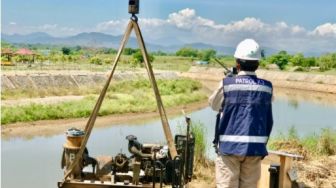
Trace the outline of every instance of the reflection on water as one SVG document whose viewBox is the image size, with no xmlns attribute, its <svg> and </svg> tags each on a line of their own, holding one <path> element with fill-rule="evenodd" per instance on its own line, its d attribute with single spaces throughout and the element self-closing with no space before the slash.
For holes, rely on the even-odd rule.
<svg viewBox="0 0 336 188">
<path fill-rule="evenodd" d="M 60 167 L 60 158 L 63 144 L 65 139 L 63 134 L 46 138 L 42 137 L 36 137 L 29 140 L 25 140 L 18 138 L 13 138 L 6 140 L 2 140 L 1 161 L 2 159 L 1 178 L 2 178 L 1 187 L 6 188 L 18 187 L 39 188 L 56 187 L 56 182 L 62 178 L 63 173 Z M 325 102 L 319 103 L 317 100 L 306 97 L 301 98 L 293 94 L 290 100 L 287 95 L 277 95 L 273 104 L 274 127 L 272 135 L 287 131 L 292 126 L 294 125 L 300 135 L 315 133 L 326 127 L 336 128 L 336 104 Z M 136 123 L 128 124 L 122 124 L 115 126 L 100 128 L 93 131 L 88 144 L 89 151 L 91 156 L 104 155 L 115 155 L 120 152 L 127 153 L 127 143 L 125 137 L 130 134 L 136 135 L 141 142 L 152 143 L 165 143 L 163 131 L 159 119 L 150 121 L 140 121 Z M 210 108 L 206 108 L 190 113 L 192 120 L 202 122 L 206 127 L 207 140 L 209 147 L 213 138 L 215 119 L 215 113 Z M 175 117 L 170 120 L 171 129 L 173 133 L 177 133 L 179 129 L 184 123 L 184 117 Z M 211 146 L 207 151 L 210 157 L 215 156 Z M 308 98 L 310 101 L 304 100 Z"/>
</svg>

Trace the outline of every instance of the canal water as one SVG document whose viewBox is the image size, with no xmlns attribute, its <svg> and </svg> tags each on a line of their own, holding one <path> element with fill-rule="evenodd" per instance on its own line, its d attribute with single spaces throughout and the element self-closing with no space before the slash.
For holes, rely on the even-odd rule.
<svg viewBox="0 0 336 188">
<path fill-rule="evenodd" d="M 28 139 L 18 138 L 14 137 L 1 140 L 1 188 L 52 188 L 56 187 L 56 182 L 62 179 L 63 175 L 60 162 L 62 150 L 62 146 L 66 137 L 62 134 L 49 137 L 35 137 Z M 280 95 L 275 97 L 273 105 L 274 126 L 272 136 L 282 133 L 286 133 L 290 127 L 295 127 L 300 136 L 321 132 L 322 128 L 331 128 L 336 129 L 336 104 L 331 100 L 322 100 L 324 95 L 313 98 L 305 97 L 295 97 L 297 93 L 287 92 L 287 95 Z M 126 136 L 130 134 L 137 135 L 139 142 L 150 143 L 164 143 L 165 141 L 161 124 L 159 119 L 152 120 L 140 120 L 135 123 L 127 123 L 94 129 L 92 133 L 87 147 L 88 147 L 91 156 L 106 155 L 110 155 L 115 156 L 118 152 L 123 152 L 128 154 Z M 203 123 L 206 128 L 207 141 L 209 146 L 213 138 L 215 119 L 216 113 L 212 111 L 208 106 L 204 108 L 190 113 L 191 119 L 194 121 Z M 182 116 L 170 117 L 170 125 L 173 133 L 178 133 L 184 125 L 184 119 Z M 215 156 L 212 147 L 208 147 L 208 155 L 211 159 Z"/>
</svg>

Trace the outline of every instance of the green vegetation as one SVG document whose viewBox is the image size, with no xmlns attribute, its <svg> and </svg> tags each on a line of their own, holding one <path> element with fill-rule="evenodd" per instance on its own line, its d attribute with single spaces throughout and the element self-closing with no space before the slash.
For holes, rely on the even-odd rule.
<svg viewBox="0 0 336 188">
<path fill-rule="evenodd" d="M 328 53 L 330 54 L 326 54 L 322 56 L 318 59 L 318 63 L 320 67 L 321 70 L 324 71 L 329 70 L 333 68 L 336 68 L 336 53 Z"/>
<path fill-rule="evenodd" d="M 56 88 L 52 87 L 48 88 L 28 89 L 17 89 L 1 90 L 1 100 L 17 99 L 24 98 L 41 98 L 49 96 L 56 96 L 77 95 L 82 95 L 97 94 L 101 91 L 102 87 L 103 86 L 97 86 L 95 87 L 83 87 L 63 88 Z"/>
<path fill-rule="evenodd" d="M 90 95 L 79 101 L 67 102 L 56 104 L 50 104 L 46 105 L 38 104 L 33 104 L 24 106 L 6 107 L 2 106 L 1 117 L 1 124 L 5 124 L 17 122 L 21 122 L 41 120 L 71 118 L 88 117 L 92 110 L 98 97 L 97 95 Z M 133 113 L 144 112 L 151 112 L 156 110 L 156 103 L 151 86 L 148 80 L 140 80 L 136 81 L 124 81 L 113 84 L 109 89 L 99 113 L 100 116 L 111 114 Z M 187 104 L 205 99 L 206 95 L 200 91 L 202 86 L 199 82 L 188 79 L 179 79 L 175 80 L 158 80 L 158 86 L 161 93 L 163 102 L 166 107 L 170 107 Z"/>
<path fill-rule="evenodd" d="M 336 130 L 328 128 L 323 130 L 318 134 L 314 134 L 303 137 L 298 136 L 296 129 L 293 127 L 288 131 L 287 135 L 281 134 L 271 139 L 268 145 L 270 149 L 275 150 L 283 150 L 289 152 L 298 153 L 304 156 L 306 159 L 312 157 L 336 155 Z"/>
<path fill-rule="evenodd" d="M 189 57 L 193 58 L 197 58 L 203 61 L 209 61 L 210 59 L 215 57 L 217 52 L 214 50 L 213 49 L 199 50 L 189 47 L 185 47 L 180 49 L 176 52 L 176 56 Z"/>
<path fill-rule="evenodd" d="M 266 65 L 270 64 L 274 64 L 278 65 L 281 70 L 288 70 L 292 67 L 297 67 L 296 71 L 309 71 L 310 66 L 311 67 L 318 67 L 320 71 L 325 71 L 336 68 L 336 53 L 325 54 L 320 56 L 321 57 L 304 57 L 303 53 L 299 53 L 292 55 L 289 54 L 285 51 L 281 51 L 278 53 L 270 56 L 262 60 L 261 65 L 265 67 Z"/>
<path fill-rule="evenodd" d="M 192 122 L 191 131 L 193 132 L 195 139 L 195 162 L 201 164 L 205 162 L 207 158 L 206 157 L 206 147 L 207 143 L 206 138 L 206 129 L 204 125 L 200 122 Z"/>
<path fill-rule="evenodd" d="M 177 56 L 188 57 L 194 57 L 194 58 L 198 56 L 198 50 L 196 49 L 194 49 L 190 47 L 186 47 L 179 49 L 176 53 Z"/>
<path fill-rule="evenodd" d="M 101 65 L 103 64 L 103 60 L 97 57 L 94 57 L 90 58 L 89 62 L 92 64 Z"/>
<path fill-rule="evenodd" d="M 207 144 L 206 137 L 206 128 L 203 123 L 202 123 L 198 121 L 192 121 L 191 124 L 190 131 L 192 132 L 195 139 L 194 158 L 194 174 L 195 178 L 200 178 L 206 180 L 211 180 L 211 178 L 208 174 L 213 174 L 214 166 L 214 161 L 211 160 L 206 157 Z M 184 126 L 179 126 L 179 134 L 186 134 L 186 126 L 182 125 Z"/>
<path fill-rule="evenodd" d="M 62 47 L 61 52 L 62 50 L 63 55 L 70 55 L 71 53 L 71 49 L 67 47 Z"/>
<path fill-rule="evenodd" d="M 140 50 L 137 51 L 137 52 L 132 55 L 134 56 L 132 56 L 136 64 L 137 63 L 143 63 L 144 61 L 144 59 Z M 148 54 L 148 58 L 149 62 L 153 62 L 154 60 L 154 56 L 150 54 Z"/>
<path fill-rule="evenodd" d="M 69 70 L 79 70 L 106 71 L 110 69 L 110 65 L 117 54 L 117 49 L 104 47 L 94 48 L 79 46 L 66 46 L 38 44 L 11 44 L 2 42 L 2 49 L 8 48 L 14 52 L 20 48 L 28 48 L 35 53 L 34 59 L 32 56 L 26 56 L 14 55 L 10 58 L 15 66 L 3 66 L 2 70 Z M 187 71 L 192 65 L 194 61 L 199 60 L 210 62 L 205 66 L 220 67 L 210 59 L 218 58 L 228 66 L 234 66 L 235 62 L 233 56 L 225 56 L 218 54 L 216 50 L 212 49 L 197 49 L 190 47 L 184 47 L 173 53 L 157 51 L 149 53 L 150 62 L 155 69 L 182 71 Z M 324 54 L 319 57 L 305 57 L 302 53 L 290 54 L 285 51 L 281 51 L 276 54 L 265 57 L 265 52 L 263 49 L 263 58 L 261 62 L 261 67 L 267 68 L 269 64 L 276 64 L 281 70 L 298 71 L 310 71 L 316 73 L 323 72 L 323 74 L 336 74 L 336 53 L 332 53 Z M 143 67 L 143 58 L 139 49 L 125 48 L 118 67 L 124 70 L 128 70 Z M 10 57 L 1 57 L 4 61 Z"/>
</svg>

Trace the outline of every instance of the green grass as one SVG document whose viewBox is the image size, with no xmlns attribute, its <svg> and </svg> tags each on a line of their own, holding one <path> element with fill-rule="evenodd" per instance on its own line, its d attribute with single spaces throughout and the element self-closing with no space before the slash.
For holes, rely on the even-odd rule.
<svg viewBox="0 0 336 188">
<path fill-rule="evenodd" d="M 298 136 L 296 129 L 293 126 L 286 135 L 282 133 L 271 139 L 268 145 L 269 148 L 273 150 L 281 150 L 295 153 L 299 153 L 307 158 L 314 157 L 336 155 L 336 130 L 328 128 L 322 129 L 320 133 L 308 135 L 303 137 Z"/>
<path fill-rule="evenodd" d="M 76 95 L 80 95 L 97 94 L 101 91 L 102 87 L 103 86 L 96 86 L 86 87 L 83 86 L 79 87 L 75 87 L 69 88 L 61 87 L 57 88 L 53 87 L 42 88 L 34 89 L 14 89 L 2 90 L 1 93 L 1 99 L 4 100 L 14 99 L 27 98 L 41 98 L 49 96 L 57 96 Z"/>
<path fill-rule="evenodd" d="M 171 56 L 155 56 L 155 59 L 152 65 L 154 69 L 165 70 L 184 71 L 188 71 L 192 65 L 193 59 L 185 57 Z"/>
<path fill-rule="evenodd" d="M 191 124 L 190 131 L 192 132 L 195 139 L 195 140 L 194 159 L 196 164 L 202 164 L 207 160 L 206 155 L 207 144 L 206 137 L 206 128 L 203 123 L 202 123 L 198 121 L 192 121 Z M 186 134 L 186 126 L 182 125 L 180 125 L 179 124 L 178 129 L 179 134 Z"/>
<path fill-rule="evenodd" d="M 192 124 L 191 129 L 195 137 L 195 159 L 196 163 L 204 163 L 207 158 L 206 157 L 206 147 L 207 143 L 206 138 L 206 129 L 204 125 L 200 122 L 192 122 Z"/>
<path fill-rule="evenodd" d="M 40 120 L 60 119 L 71 118 L 88 117 L 95 105 L 98 95 L 87 95 L 83 100 L 78 101 L 66 102 L 55 104 L 50 104 L 46 105 L 40 104 L 33 104 L 22 106 L 16 106 L 12 107 L 2 106 L 1 117 L 1 125 L 5 124 L 19 122 L 26 122 Z M 136 113 L 141 112 L 151 112 L 156 110 L 156 103 L 152 89 L 148 80 L 140 80 L 136 81 L 124 81 L 113 84 L 109 89 L 99 113 L 100 116 L 112 114 L 119 114 L 132 112 Z M 192 103 L 205 99 L 206 95 L 201 90 L 202 85 L 199 82 L 188 79 L 178 79 L 174 80 L 158 80 L 158 85 L 165 107 L 170 107 Z"/>
</svg>

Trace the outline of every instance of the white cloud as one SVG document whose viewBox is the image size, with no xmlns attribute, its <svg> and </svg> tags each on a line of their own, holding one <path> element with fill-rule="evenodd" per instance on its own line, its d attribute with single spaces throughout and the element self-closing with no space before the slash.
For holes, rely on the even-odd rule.
<svg viewBox="0 0 336 188">
<path fill-rule="evenodd" d="M 184 9 L 176 13 L 171 13 L 168 17 L 167 23 L 169 23 L 176 26 L 178 28 L 185 29 L 189 29 L 193 27 L 195 23 L 195 25 L 202 25 L 198 23 L 199 21 L 197 17 L 196 16 L 195 10 L 187 8 L 188 9 Z"/>
<path fill-rule="evenodd" d="M 336 37 L 336 23 L 332 24 L 333 23 L 326 23 L 322 25 L 316 27 L 312 33 L 313 35 L 325 37 Z"/>
<path fill-rule="evenodd" d="M 216 45 L 231 46 L 236 46 L 238 42 L 246 38 L 255 38 L 263 46 L 297 52 L 300 51 L 331 51 L 336 49 L 336 23 L 323 23 L 312 30 L 308 30 L 299 25 L 291 25 L 283 21 L 272 23 L 267 23 L 255 17 L 247 17 L 241 20 L 232 21 L 228 23 L 217 23 L 213 20 L 199 16 L 194 9 L 187 8 L 170 14 L 166 19 L 150 18 L 139 18 L 139 23 L 146 41 L 153 43 L 159 43 L 162 45 L 168 45 L 182 42 L 186 43 L 199 42 L 207 43 Z M 56 24 L 46 24 L 39 26 L 20 28 L 12 26 L 12 30 L 29 32 L 43 31 L 57 36 L 72 35 L 82 32 L 101 32 L 116 35 L 123 34 L 129 19 L 122 19 L 120 20 L 111 20 L 104 22 L 98 23 L 94 26 L 90 28 L 81 28 L 63 27 Z"/>
<path fill-rule="evenodd" d="M 18 23 L 14 22 L 10 22 L 9 25 L 16 25 Z"/>
<path fill-rule="evenodd" d="M 252 17 L 248 17 L 244 19 L 239 21 L 235 21 L 228 24 L 222 26 L 226 32 L 237 32 L 241 31 L 252 32 L 257 32 L 260 30 L 265 29 L 265 24 L 258 19 Z"/>
</svg>

